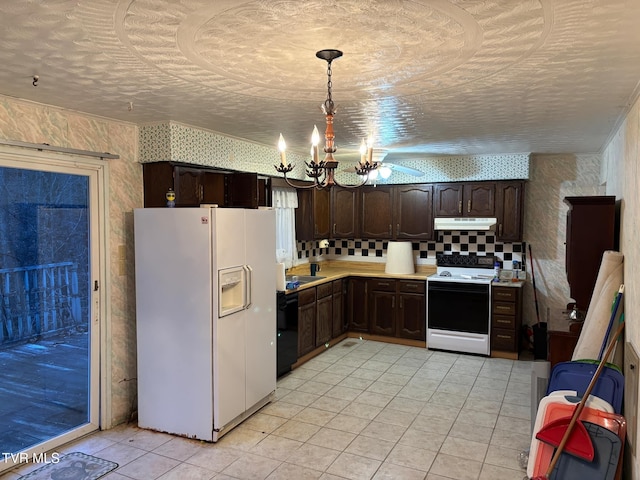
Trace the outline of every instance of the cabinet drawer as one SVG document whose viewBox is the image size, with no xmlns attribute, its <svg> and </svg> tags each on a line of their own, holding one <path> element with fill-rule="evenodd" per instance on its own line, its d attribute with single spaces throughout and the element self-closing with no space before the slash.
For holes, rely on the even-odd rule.
<svg viewBox="0 0 640 480">
<path fill-rule="evenodd" d="M 326 283 L 317 286 L 317 297 L 318 299 L 326 297 L 331 295 L 333 291 L 333 287 L 331 283 Z"/>
<path fill-rule="evenodd" d="M 425 293 L 425 282 L 419 281 L 411 281 L 399 280 L 398 283 L 399 287 L 399 291 L 403 293 Z"/>
<path fill-rule="evenodd" d="M 509 303 L 494 301 L 492 311 L 494 314 L 503 315 L 516 315 L 516 305 L 513 303 Z"/>
<path fill-rule="evenodd" d="M 341 293 L 343 289 L 343 281 L 341 278 L 340 280 L 336 280 L 332 282 L 332 289 L 333 293 Z"/>
<path fill-rule="evenodd" d="M 516 287 L 494 287 L 492 291 L 493 299 L 497 301 L 506 302 L 516 302 L 518 293 Z"/>
<path fill-rule="evenodd" d="M 492 328 L 508 329 L 512 331 L 515 329 L 516 323 L 515 316 L 497 315 L 493 315 L 492 324 Z"/>
<path fill-rule="evenodd" d="M 299 292 L 298 297 L 298 305 L 301 306 L 316 302 L 316 288 L 309 288 Z"/>
<path fill-rule="evenodd" d="M 395 292 L 396 282 L 394 279 L 370 279 L 369 284 L 370 290 L 383 291 L 390 291 Z"/>
<path fill-rule="evenodd" d="M 512 331 L 494 328 L 491 335 L 491 349 L 497 350 L 508 351 L 516 351 L 517 339 L 516 333 Z"/>
</svg>

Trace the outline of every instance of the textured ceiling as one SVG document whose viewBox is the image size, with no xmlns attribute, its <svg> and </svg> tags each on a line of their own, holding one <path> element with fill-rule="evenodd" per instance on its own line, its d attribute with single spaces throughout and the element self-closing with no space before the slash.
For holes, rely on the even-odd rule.
<svg viewBox="0 0 640 480">
<path fill-rule="evenodd" d="M 427 154 L 491 154 L 520 152 L 577 153 L 598 152 L 635 96 L 640 74 L 640 1 L 636 0 L 258 0 L 252 1 L 230 0 L 26 0 L 0 2 L 0 93 L 140 124 L 171 120 L 274 146 L 281 131 L 290 147 L 306 153 L 313 124 L 324 130 L 324 118 L 319 107 L 326 97 L 326 63 L 315 56 L 317 49 L 335 48 L 345 51 L 333 64 L 333 98 L 338 106 L 335 125 L 337 152 L 352 153 L 366 134 L 374 132 L 377 147 L 386 148 L 394 159 Z M 38 87 L 32 86 L 32 75 L 39 75 Z"/>
</svg>

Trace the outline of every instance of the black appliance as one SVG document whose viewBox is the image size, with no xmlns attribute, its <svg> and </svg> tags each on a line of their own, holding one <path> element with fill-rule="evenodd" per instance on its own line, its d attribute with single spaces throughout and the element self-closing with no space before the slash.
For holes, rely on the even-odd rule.
<svg viewBox="0 0 640 480">
<path fill-rule="evenodd" d="M 277 378 L 290 371 L 293 364 L 297 361 L 298 347 L 298 292 L 286 294 L 285 292 L 277 292 Z"/>
</svg>

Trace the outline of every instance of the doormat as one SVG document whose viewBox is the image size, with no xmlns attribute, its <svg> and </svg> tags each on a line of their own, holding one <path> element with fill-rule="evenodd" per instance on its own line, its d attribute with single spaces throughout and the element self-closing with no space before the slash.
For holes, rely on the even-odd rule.
<svg viewBox="0 0 640 480">
<path fill-rule="evenodd" d="M 21 480 L 29 479 L 30 480 L 95 480 L 105 475 L 118 467 L 117 463 L 109 461 L 79 452 L 74 452 L 62 456 L 57 463 L 50 463 L 21 477 Z"/>
</svg>

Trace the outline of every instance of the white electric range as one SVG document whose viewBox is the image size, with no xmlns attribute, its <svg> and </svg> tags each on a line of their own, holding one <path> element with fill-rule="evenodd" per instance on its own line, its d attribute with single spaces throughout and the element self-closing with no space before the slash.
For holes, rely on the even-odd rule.
<svg viewBox="0 0 640 480">
<path fill-rule="evenodd" d="M 438 254 L 436 258 L 437 272 L 427 278 L 427 348 L 485 355 L 490 355 L 491 286 L 494 276 L 494 256 L 487 256 L 452 254 Z"/>
</svg>

